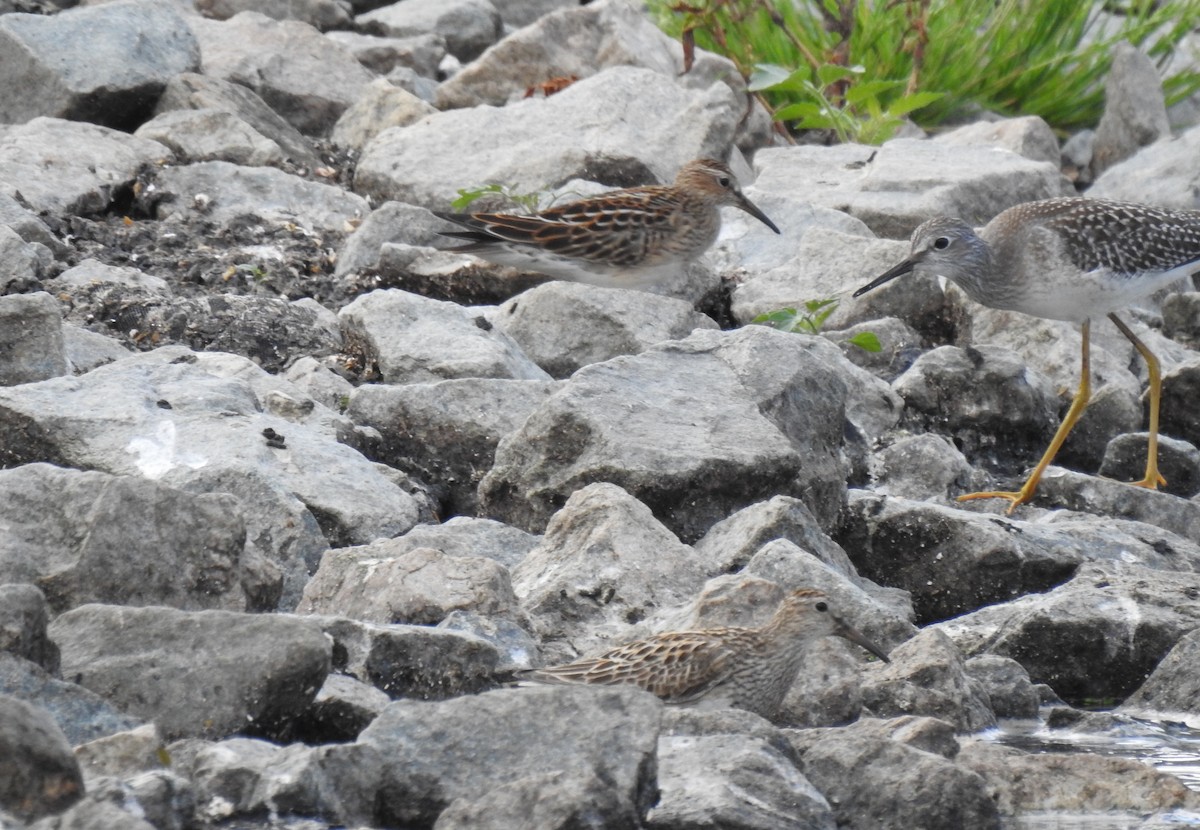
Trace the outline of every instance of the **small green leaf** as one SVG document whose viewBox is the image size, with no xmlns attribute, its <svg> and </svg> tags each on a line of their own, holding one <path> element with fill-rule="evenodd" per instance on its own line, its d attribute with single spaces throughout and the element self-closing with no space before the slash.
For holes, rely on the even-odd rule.
<svg viewBox="0 0 1200 830">
<path fill-rule="evenodd" d="M 823 118 L 822 113 L 825 108 L 822 105 L 810 102 L 798 102 L 800 103 L 791 104 L 776 111 L 775 116 L 776 120 L 782 121 L 815 118 Z"/>
<path fill-rule="evenodd" d="M 462 212 L 471 204 L 485 195 L 501 193 L 502 189 L 500 185 L 496 184 L 490 184 L 482 187 L 470 189 L 457 189 L 458 197 L 451 202 L 451 209 L 457 212 Z"/>
<path fill-rule="evenodd" d="M 796 73 L 782 66 L 771 64 L 759 64 L 755 66 L 748 82 L 748 89 L 753 92 L 769 89 L 785 83 Z"/>
<path fill-rule="evenodd" d="M 761 314 L 752 319 L 751 323 L 769 325 L 782 330 L 789 330 L 797 315 L 795 308 L 783 308 L 777 310 Z"/>
<path fill-rule="evenodd" d="M 848 339 L 848 342 L 868 352 L 877 353 L 883 349 L 877 336 L 872 332 L 861 332 Z"/>
<path fill-rule="evenodd" d="M 828 86 L 839 81 L 852 78 L 857 74 L 852 68 L 834 64 L 825 64 L 818 68 L 817 75 L 819 82 L 824 86 Z"/>
<path fill-rule="evenodd" d="M 870 80 L 854 84 L 846 93 L 846 100 L 849 104 L 856 105 L 878 98 L 885 93 L 889 92 L 903 86 L 904 81 Z"/>
<path fill-rule="evenodd" d="M 944 97 L 944 93 L 920 92 L 905 96 L 890 104 L 887 109 L 888 115 L 899 117 L 924 107 Z"/>
</svg>

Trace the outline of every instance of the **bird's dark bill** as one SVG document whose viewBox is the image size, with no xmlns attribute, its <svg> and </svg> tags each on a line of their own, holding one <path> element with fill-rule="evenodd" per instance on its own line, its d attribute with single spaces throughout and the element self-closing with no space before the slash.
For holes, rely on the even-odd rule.
<svg viewBox="0 0 1200 830">
<path fill-rule="evenodd" d="M 896 278 L 911 272 L 913 270 L 914 264 L 912 260 L 907 259 L 878 277 L 866 285 L 855 291 L 852 296 L 856 298 Z"/>
<path fill-rule="evenodd" d="M 738 204 L 743 210 L 756 218 L 772 230 L 777 234 L 782 234 L 779 229 L 763 212 L 748 199 L 743 196 Z"/>
<path fill-rule="evenodd" d="M 855 629 L 847 625 L 842 625 L 836 634 L 860 646 L 884 662 L 890 662 L 888 655 L 881 648 Z"/>
</svg>

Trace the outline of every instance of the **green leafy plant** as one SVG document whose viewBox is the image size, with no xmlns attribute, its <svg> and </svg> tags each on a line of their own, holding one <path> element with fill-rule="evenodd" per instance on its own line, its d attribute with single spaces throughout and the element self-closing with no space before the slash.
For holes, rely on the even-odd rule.
<svg viewBox="0 0 1200 830">
<path fill-rule="evenodd" d="M 772 64 L 758 64 L 748 81 L 751 92 L 768 91 L 784 94 L 793 93 L 802 100 L 783 106 L 774 113 L 779 121 L 794 121 L 797 129 L 832 130 L 839 142 L 881 143 L 891 137 L 903 123 L 905 116 L 942 98 L 943 93 L 921 92 L 900 95 L 884 102 L 906 85 L 904 81 L 866 80 L 857 82 L 867 71 L 861 66 L 845 67 L 826 63 L 815 70 L 805 67 L 792 71 Z"/>
<path fill-rule="evenodd" d="M 768 325 L 781 331 L 816 335 L 820 333 L 828 317 L 836 310 L 838 303 L 836 299 L 828 298 L 805 301 L 803 311 L 792 308 L 785 308 L 758 315 L 753 319 L 751 323 Z M 861 332 L 848 338 L 848 342 L 866 351 L 874 353 L 881 351 L 881 345 L 877 336 L 872 332 Z"/>
<path fill-rule="evenodd" d="M 544 194 L 539 192 L 521 193 L 507 185 L 495 184 L 490 184 L 479 187 L 473 188 L 461 188 L 457 190 L 458 197 L 451 202 L 451 209 L 456 212 L 463 212 L 474 202 L 485 197 L 497 198 L 512 205 L 526 213 L 536 212 Z"/>
<path fill-rule="evenodd" d="M 1103 108 L 1103 82 L 1110 68 L 1112 45 L 1124 39 L 1144 49 L 1165 70 L 1183 36 L 1200 26 L 1200 3 L 1195 0 L 1134 0 L 1104 4 L 1081 0 L 787 0 L 649 0 L 661 28 L 682 40 L 687 61 L 697 45 L 731 58 L 780 117 L 804 128 L 830 129 L 838 137 L 879 140 L 889 136 L 906 113 L 926 128 L 985 109 L 1005 115 L 1037 114 L 1061 131 L 1096 125 Z M 1191 67 L 1167 73 L 1163 85 L 1169 104 L 1200 90 L 1200 73 Z"/>
</svg>

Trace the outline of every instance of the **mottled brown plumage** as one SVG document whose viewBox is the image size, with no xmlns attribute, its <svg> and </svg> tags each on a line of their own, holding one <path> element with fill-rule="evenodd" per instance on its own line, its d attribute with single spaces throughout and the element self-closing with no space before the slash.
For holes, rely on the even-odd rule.
<svg viewBox="0 0 1200 830">
<path fill-rule="evenodd" d="M 994 308 L 1012 310 L 1044 318 L 1080 322 L 1082 330 L 1081 382 L 1073 403 L 1046 452 L 1020 490 L 1011 492 L 995 491 L 963 495 L 959 499 L 1000 498 L 1010 500 L 1009 513 L 1032 497 L 1040 479 L 1087 404 L 1090 393 L 1089 346 L 1091 317 L 1106 314 L 1146 360 L 1150 377 L 1149 450 L 1145 477 L 1135 485 L 1153 488 L 1165 483 L 1157 468 L 1157 441 L 1161 375 L 1158 359 L 1114 313 L 1200 269 L 1200 211 L 1174 211 L 1126 202 L 1071 197 L 1036 201 L 1014 206 L 996 216 L 978 234 L 962 220 L 939 218 L 922 223 L 912 234 L 910 254 L 905 260 L 854 293 L 855 297 L 906 273 L 938 275 L 950 279 L 977 302 Z"/>
<path fill-rule="evenodd" d="M 778 228 L 743 195 L 730 169 L 723 163 L 708 158 L 691 161 L 679 171 L 674 183 L 613 191 L 526 216 L 502 213 L 436 214 L 469 230 L 447 232 L 443 235 L 467 240 L 471 243 L 451 250 L 473 254 L 491 261 L 564 279 L 616 287 L 649 287 L 702 255 L 716 239 L 721 224 L 719 208 L 726 205 L 741 208 L 778 233 Z"/>
<path fill-rule="evenodd" d="M 824 592 L 804 588 L 787 595 L 769 622 L 758 628 L 726 627 L 664 633 L 617 647 L 598 656 L 523 673 L 525 679 L 554 684 L 633 685 L 646 689 L 670 703 L 689 704 L 733 705 L 773 718 L 803 664 L 806 649 L 814 640 L 827 636 L 841 636 L 859 645 L 886 662 L 886 653 L 837 616 Z"/>
</svg>

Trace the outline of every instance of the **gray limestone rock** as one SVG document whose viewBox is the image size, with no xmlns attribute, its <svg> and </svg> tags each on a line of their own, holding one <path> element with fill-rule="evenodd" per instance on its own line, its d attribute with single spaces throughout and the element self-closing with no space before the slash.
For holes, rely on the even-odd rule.
<svg viewBox="0 0 1200 830">
<path fill-rule="evenodd" d="M 36 706 L 6 695 L 0 695 L 0 760 L 4 774 L 0 776 L 0 809 L 11 811 L 21 820 L 30 821 L 64 810 L 82 797 L 84 790 L 80 768 L 63 733 L 48 713 Z"/>
<path fill-rule="evenodd" d="M 447 516 L 471 516 L 478 511 L 477 490 L 480 481 L 493 466 L 496 447 L 505 436 L 514 431 L 556 390 L 559 384 L 545 380 L 465 377 L 428 383 L 362 385 L 351 393 L 345 415 L 356 424 L 377 429 L 381 439 L 364 450 L 374 459 L 416 476 L 433 490 L 440 502 L 439 514 Z"/>
<path fill-rule="evenodd" d="M 339 312 L 348 350 L 363 356 L 364 365 L 375 367 L 386 383 L 420 383 L 453 378 L 506 378 L 528 380 L 549 380 L 549 376 L 524 354 L 511 338 L 496 329 L 477 311 L 448 302 L 429 299 L 407 292 L 390 289 L 377 291 L 359 297 Z"/>
<path fill-rule="evenodd" d="M 743 106 L 727 85 L 718 82 L 699 90 L 681 89 L 673 79 L 650 70 L 615 66 L 547 98 L 525 100 L 503 108 L 481 107 L 437 113 L 410 127 L 387 129 L 366 146 L 355 173 L 355 190 L 380 201 L 393 199 L 444 211 L 460 189 L 480 187 L 492 182 L 505 183 L 520 193 L 552 188 L 579 177 L 619 188 L 672 180 L 681 165 L 698 156 L 724 157 L 732 142 Z M 621 112 L 621 120 L 595 119 L 596 112 Z M 549 122 L 562 127 L 548 133 L 544 128 Z M 488 135 L 487 146 L 479 146 L 479 135 Z"/>
<path fill-rule="evenodd" d="M 939 755 L 880 734 L 877 726 L 861 722 L 842 729 L 819 730 L 819 737 L 802 750 L 802 772 L 831 801 L 839 827 L 855 830 L 907 830 L 918 827 L 928 830 L 958 830 L 968 827 L 978 830 L 1000 830 L 1000 815 L 983 777 Z"/>
<path fill-rule="evenodd" d="M 175 5 L 139 0 L 123 0 L 113 3 L 73 9 L 55 15 L 5 14 L 0 18 L 0 76 L 20 81 L 5 85 L 0 94 L 0 122 L 17 125 L 38 116 L 52 116 L 128 130 L 142 122 L 166 83 L 176 74 L 197 70 L 200 60 L 199 44 L 179 9 Z"/>
<path fill-rule="evenodd" d="M 416 625 L 380 625 L 342 617 L 311 617 L 333 641 L 333 668 L 372 685 L 392 697 L 437 700 L 475 693 L 497 686 L 495 675 L 501 658 L 497 647 L 483 638 L 459 631 Z"/>
<path fill-rule="evenodd" d="M 894 717 L 902 715 L 916 715 L 936 718 L 953 724 L 957 731 L 965 733 L 976 732 L 997 725 L 987 689 L 967 671 L 963 655 L 949 638 L 936 629 L 924 631 L 892 650 L 889 656 L 892 662 L 867 675 L 864 679 L 862 694 L 864 706 L 880 717 Z"/>
<path fill-rule="evenodd" d="M 194 73 L 181 73 L 170 80 L 158 101 L 155 114 L 160 115 L 177 110 L 215 110 L 231 114 L 240 122 L 244 122 L 250 129 L 278 145 L 293 162 L 315 167 L 319 160 L 309 140 L 275 111 L 253 91 L 239 83 Z M 236 159 L 226 159 L 240 164 Z"/>
<path fill-rule="evenodd" d="M 1033 682 L 1047 684 L 1064 700 L 1123 698 L 1133 693 L 1182 636 L 1200 624 L 1200 575 L 1166 572 L 1114 562 L 1085 564 L 1074 578 L 1053 590 L 985 608 L 937 625 L 933 630 L 947 634 L 968 657 L 985 652 L 1013 658 L 1024 666 Z M 1106 667 L 1103 673 L 1092 670 L 1099 661 Z"/>
<path fill-rule="evenodd" d="M 364 87 L 372 80 L 372 73 L 360 64 L 349 51 L 323 36 L 312 26 L 296 20 L 276 21 L 256 10 L 240 12 L 230 19 L 221 21 L 193 18 L 190 24 L 200 45 L 203 74 L 244 85 L 250 89 L 300 132 L 312 136 L 326 136 L 342 112 L 356 100 Z"/>
<path fill-rule="evenodd" d="M 759 190 L 804 193 L 813 204 L 845 211 L 860 219 L 878 235 L 894 239 L 907 239 L 917 225 L 934 215 L 956 216 L 973 225 L 982 225 L 1004 209 L 1021 202 L 1073 194 L 1073 190 L 1054 162 L 1036 161 L 990 147 L 947 145 L 925 140 L 897 138 L 877 147 L 849 144 L 824 147 L 809 145 L 765 149 L 755 156 Z"/>
<path fill-rule="evenodd" d="M 3 190 L 10 195 L 18 194 L 24 203 L 36 210 L 63 214 L 101 212 L 109 206 L 118 193 L 130 187 L 145 166 L 174 160 L 173 153 L 163 145 L 101 126 L 46 117 L 38 117 L 0 131 L 0 180 Z"/>
<path fill-rule="evenodd" d="M 774 830 L 785 819 L 809 830 L 833 830 L 836 826 L 833 812 L 825 798 L 797 769 L 793 758 L 762 738 L 739 735 L 713 735 L 701 737 L 681 736 L 660 736 L 658 751 L 658 778 L 661 796 L 645 823 L 650 830 L 680 830 L 730 828 L 742 830 Z"/>
<path fill-rule="evenodd" d="M 533 689 L 506 689 L 440 702 L 398 701 L 389 706 L 360 736 L 359 743 L 375 749 L 384 759 L 383 785 L 380 792 L 380 808 L 384 819 L 396 824 L 430 823 L 458 798 L 471 798 L 527 777 L 551 774 L 598 775 L 607 785 L 619 807 L 606 817 L 606 826 L 635 828 L 656 799 L 656 753 L 663 703 L 649 693 L 630 688 L 607 689 L 548 687 Z"/>
<path fill-rule="evenodd" d="M 745 94 L 745 83 L 730 61 L 697 48 L 692 70 L 684 75 L 682 47 L 659 30 L 636 4 L 621 0 L 599 0 L 583 7 L 563 8 L 545 15 L 533 25 L 509 35 L 478 59 L 471 62 L 437 89 L 437 102 L 440 109 L 470 107 L 482 104 L 500 106 L 542 83 L 561 78 L 586 78 L 614 66 L 640 66 L 692 87 L 722 80 L 738 94 Z"/>
<path fill-rule="evenodd" d="M 10 386 L 44 380 L 68 374 L 69 369 L 61 313 L 58 303 L 48 293 L 38 292 L 33 294 L 20 294 L 0 297 L 0 386 Z"/>
<path fill-rule="evenodd" d="M 505 302 L 491 317 L 493 324 L 513 338 L 526 354 L 554 378 L 566 378 L 581 367 L 626 354 L 636 354 L 660 342 L 684 338 L 697 329 L 718 329 L 717 323 L 682 300 L 650 294 L 562 281 L 553 281 L 536 287 Z"/>
<path fill-rule="evenodd" d="M 840 353 L 826 341 L 752 327 L 729 333 L 701 331 L 634 356 L 620 357 L 580 369 L 497 448 L 495 467 L 480 483 L 480 502 L 487 513 L 522 528 L 539 529 L 574 490 L 598 479 L 618 484 L 644 503 L 685 541 L 693 541 L 734 510 L 779 492 L 802 498 L 823 524 L 831 522 L 840 505 L 844 471 L 840 453 L 846 402 Z"/>
<path fill-rule="evenodd" d="M 447 51 L 464 62 L 472 61 L 501 37 L 501 17 L 495 6 L 488 0 L 407 0 L 403 3 L 394 3 L 358 16 L 355 21 L 360 30 L 391 37 L 410 37 L 426 34 L 440 35 L 445 39 Z"/>
<path fill-rule="evenodd" d="M 131 714 L 153 720 L 165 738 L 188 736 L 220 737 L 248 729 L 272 735 L 309 706 L 330 669 L 331 643 L 314 622 L 295 616 L 238 614 L 221 611 L 190 612 L 164 608 L 129 608 L 117 606 L 85 605 L 58 616 L 49 631 L 62 650 L 63 672 Z"/>
<path fill-rule="evenodd" d="M 1097 177 L 1113 165 L 1130 157 L 1140 149 L 1170 135 L 1170 130 L 1162 84 L 1157 68 L 1150 57 L 1128 42 L 1120 42 L 1114 46 L 1111 67 L 1105 83 L 1105 109 L 1096 130 L 1092 161 L 1092 176 Z"/>
</svg>

